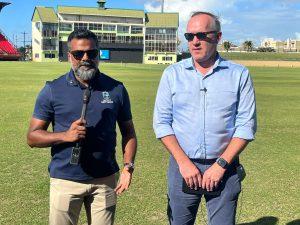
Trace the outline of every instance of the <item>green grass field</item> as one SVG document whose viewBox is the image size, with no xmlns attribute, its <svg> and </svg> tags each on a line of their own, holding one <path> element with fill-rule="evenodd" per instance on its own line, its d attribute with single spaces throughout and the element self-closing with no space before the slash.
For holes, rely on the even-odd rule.
<svg viewBox="0 0 300 225">
<path fill-rule="evenodd" d="M 254 52 L 221 52 L 220 54 L 225 58 L 233 60 L 252 60 L 267 61 L 271 60 L 272 61 L 300 61 L 300 53 L 284 53 L 268 52 L 262 53 L 264 52 L 258 52 L 260 53 Z"/>
<path fill-rule="evenodd" d="M 300 161 L 299 153 L 300 145 L 299 129 L 300 125 L 300 69 L 272 68 L 257 68 L 250 68 L 255 85 L 257 98 L 258 120 L 258 131 L 256 139 L 245 151 L 242 155 L 241 160 L 247 171 L 247 177 L 243 183 L 243 192 L 240 199 L 238 211 L 238 225 L 271 225 L 280 224 L 299 225 L 300 221 L 299 165 Z M 48 149 L 30 149 L 26 143 L 26 133 L 37 93 L 43 86 L 46 80 L 50 80 L 66 72 L 69 68 L 68 63 L 40 63 L 0 62 L 0 91 L 1 106 L 0 129 L 0 172 L 0 224 L 7 225 L 34 224 L 47 225 L 48 213 L 48 205 L 49 179 L 47 169 L 50 158 Z M 152 115 L 154 100 L 158 83 L 164 66 L 157 66 L 130 64 L 125 65 L 117 64 L 102 64 L 100 67 L 102 71 L 121 81 L 126 85 L 131 98 L 133 115 L 138 137 L 139 145 L 133 182 L 131 188 L 118 199 L 116 225 L 160 225 L 167 224 L 166 213 L 166 171 L 168 159 L 168 154 L 154 136 L 152 128 Z M 205 206 L 198 215 L 197 224 L 204 225 Z M 121 152 L 119 140 L 118 149 L 118 156 L 120 161 Z M 81 215 L 81 224 L 85 223 L 84 215 Z"/>
</svg>

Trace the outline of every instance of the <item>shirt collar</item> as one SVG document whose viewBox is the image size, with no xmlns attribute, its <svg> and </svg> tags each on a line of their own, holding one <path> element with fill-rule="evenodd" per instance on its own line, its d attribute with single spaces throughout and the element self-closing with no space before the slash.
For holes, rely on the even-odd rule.
<svg viewBox="0 0 300 225">
<path fill-rule="evenodd" d="M 224 63 L 225 60 L 220 56 L 218 52 L 217 51 L 216 60 L 211 70 L 212 71 L 213 71 L 218 68 L 220 67 L 220 69 L 223 68 L 228 68 Z M 184 63 L 184 67 L 187 69 L 192 70 L 190 69 L 196 70 L 195 66 L 194 65 L 194 61 L 192 57 L 188 58 Z"/>
</svg>

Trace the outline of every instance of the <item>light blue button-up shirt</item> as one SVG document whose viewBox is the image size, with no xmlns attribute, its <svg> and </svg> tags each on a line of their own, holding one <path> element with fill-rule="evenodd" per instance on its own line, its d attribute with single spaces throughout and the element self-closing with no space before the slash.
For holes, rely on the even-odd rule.
<svg viewBox="0 0 300 225">
<path fill-rule="evenodd" d="M 255 97 L 253 85 L 248 69 L 243 66 L 224 59 L 218 56 L 214 65 L 208 73 L 204 76 L 196 70 L 192 58 L 186 59 L 172 65 L 166 68 L 163 74 L 159 85 L 155 104 L 153 124 L 154 130 L 157 138 L 161 138 L 170 135 L 175 135 L 181 147 L 189 158 L 203 158 L 210 159 L 219 157 L 226 148 L 233 137 L 237 137 L 250 141 L 254 139 L 254 135 L 256 131 L 256 110 Z"/>
</svg>

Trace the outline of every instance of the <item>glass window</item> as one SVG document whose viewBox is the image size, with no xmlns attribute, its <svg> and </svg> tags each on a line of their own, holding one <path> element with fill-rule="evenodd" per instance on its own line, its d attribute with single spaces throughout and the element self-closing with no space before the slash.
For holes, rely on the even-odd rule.
<svg viewBox="0 0 300 225">
<path fill-rule="evenodd" d="M 45 58 L 55 58 L 55 54 L 51 53 L 45 53 Z"/>
<path fill-rule="evenodd" d="M 162 60 L 165 61 L 172 61 L 172 57 L 166 56 L 167 57 L 162 57 Z"/>
<path fill-rule="evenodd" d="M 131 33 L 134 34 L 142 34 L 143 32 L 143 27 L 139 26 L 131 26 Z"/>
<path fill-rule="evenodd" d="M 129 26 L 124 26 L 118 25 L 117 28 L 117 32 L 120 33 L 129 33 Z"/>
<path fill-rule="evenodd" d="M 92 30 L 97 31 L 101 31 L 102 29 L 102 24 L 90 23 L 89 25 L 89 29 Z"/>
<path fill-rule="evenodd" d="M 60 23 L 59 26 L 60 31 L 72 31 L 73 29 L 72 24 L 70 23 Z"/>
<path fill-rule="evenodd" d="M 74 30 L 83 29 L 88 29 L 88 24 L 86 23 L 74 23 Z"/>
<path fill-rule="evenodd" d="M 44 50 L 57 50 L 57 40 L 55 39 L 43 39 L 43 43 L 42 48 Z"/>
<path fill-rule="evenodd" d="M 44 23 L 42 27 L 43 35 L 43 37 L 57 37 L 57 35 L 58 25 L 56 24 Z"/>
<path fill-rule="evenodd" d="M 115 43 L 116 41 L 116 34 L 110 33 L 106 33 L 102 34 L 99 34 L 97 35 L 98 39 L 99 42 L 102 43 Z"/>
<path fill-rule="evenodd" d="M 103 24 L 103 31 L 115 31 L 116 26 L 114 25 Z"/>
<path fill-rule="evenodd" d="M 38 28 L 39 32 L 41 30 L 41 26 L 40 22 L 36 22 L 35 25 L 37 30 Z"/>
</svg>

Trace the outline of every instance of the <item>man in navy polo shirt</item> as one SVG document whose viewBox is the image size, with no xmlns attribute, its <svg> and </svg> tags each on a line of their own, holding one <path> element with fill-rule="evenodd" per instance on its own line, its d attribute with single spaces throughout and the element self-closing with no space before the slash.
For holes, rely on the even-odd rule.
<svg viewBox="0 0 300 225">
<path fill-rule="evenodd" d="M 98 70 L 98 42 L 95 34 L 87 30 L 77 30 L 70 34 L 68 40 L 69 51 L 68 56 L 72 68 L 68 73 L 46 84 L 39 94 L 37 98 L 27 137 L 27 141 L 30 147 L 51 147 L 51 154 L 52 158 L 49 166 L 50 178 L 50 209 L 49 224 L 62 225 L 77 224 L 82 204 L 84 204 L 87 214 L 88 224 L 99 225 L 113 224 L 116 204 L 116 194 L 120 194 L 130 186 L 133 171 L 137 142 L 130 107 L 129 97 L 125 88 L 122 83 L 109 77 Z M 116 178 L 119 168 L 115 156 L 116 136 L 116 121 L 121 131 L 124 165 L 117 185 Z M 79 164 L 70 163 L 72 150 L 78 142 L 82 143 L 82 149 Z M 90 89 L 90 97 L 87 105 L 85 120 L 81 118 L 83 103 L 83 95 L 86 89 Z M 53 132 L 46 131 L 52 122 Z"/>
</svg>

